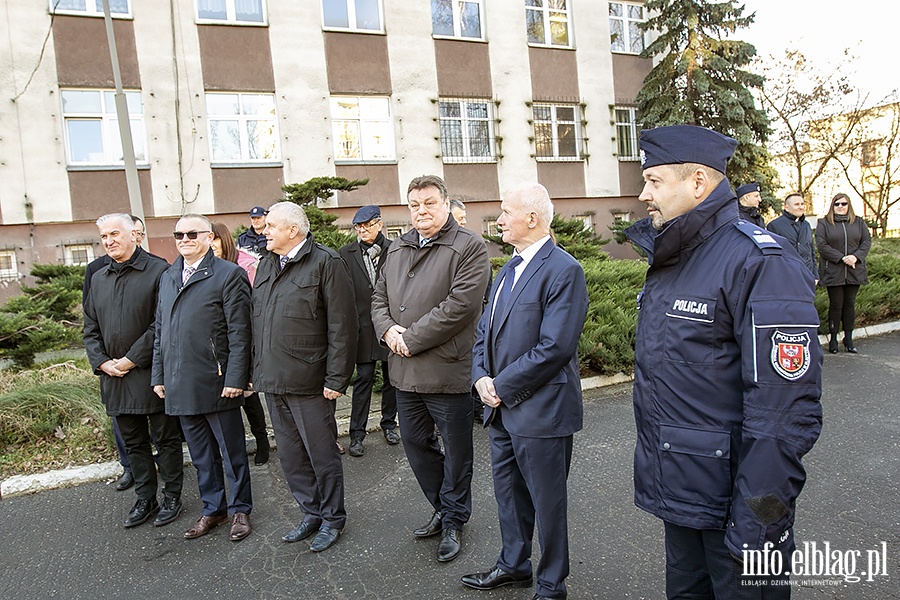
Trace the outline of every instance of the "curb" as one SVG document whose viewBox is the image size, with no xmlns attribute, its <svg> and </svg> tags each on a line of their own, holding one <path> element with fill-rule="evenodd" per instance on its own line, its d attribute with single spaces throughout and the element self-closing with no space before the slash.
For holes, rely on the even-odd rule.
<svg viewBox="0 0 900 600">
<path fill-rule="evenodd" d="M 107 480 L 111 484 L 121 473 L 121 467 L 117 461 L 61 469 L 30 475 L 16 475 L 0 482 L 0 499 L 14 497 L 38 492 Z M 585 378 L 581 381 L 583 390 L 596 389 L 633 381 L 633 375 L 619 373 L 614 375 Z M 854 339 L 861 339 L 900 330 L 900 320 L 861 328 L 854 332 Z M 343 437 L 349 434 L 349 417 L 337 420 L 338 436 Z M 367 428 L 368 432 L 380 429 L 380 414 L 371 413 Z M 256 450 L 256 440 L 252 437 L 246 437 L 248 454 L 254 454 Z M 192 465 L 189 452 L 184 448 L 184 465 Z M 819 335 L 819 341 L 823 346 L 827 345 L 828 335 Z M 274 437 L 270 435 L 270 444 L 273 450 L 276 446 Z"/>
</svg>

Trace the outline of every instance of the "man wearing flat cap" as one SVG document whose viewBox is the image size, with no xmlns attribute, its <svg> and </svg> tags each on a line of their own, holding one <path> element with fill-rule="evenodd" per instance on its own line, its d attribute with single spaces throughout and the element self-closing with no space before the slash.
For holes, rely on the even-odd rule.
<svg viewBox="0 0 900 600">
<path fill-rule="evenodd" d="M 364 456 L 363 441 L 365 437 L 377 364 L 380 361 L 383 380 L 380 423 L 386 442 L 392 446 L 402 441 L 396 431 L 397 404 L 395 388 L 390 383 L 387 359 L 389 350 L 376 339 L 371 314 L 371 308 L 373 291 L 391 243 L 383 234 L 383 224 L 379 207 L 374 205 L 360 207 L 352 220 L 358 239 L 340 248 L 339 253 L 348 266 L 354 290 L 357 314 L 359 323 L 356 362 L 356 375 L 352 384 L 353 389 L 349 432 L 351 440 L 349 454 L 354 457 Z"/>
<path fill-rule="evenodd" d="M 637 433 L 634 467 L 635 505 L 664 520 L 666 552 L 666 589 L 668 598 L 789 598 L 788 573 L 773 573 L 771 558 L 777 554 L 788 571 L 794 546 L 793 527 L 796 501 L 807 476 L 801 460 L 819 437 L 822 417 L 820 402 L 822 353 L 816 333 L 819 320 L 814 304 L 814 281 L 795 250 L 783 240 L 742 219 L 724 170 L 738 142 L 714 131 L 696 126 L 678 125 L 641 131 L 640 142 L 644 187 L 639 199 L 647 205 L 649 216 L 627 229 L 625 234 L 646 252 L 650 266 L 640 295 L 635 353 L 634 407 Z"/>
<path fill-rule="evenodd" d="M 251 209 L 249 214 L 251 222 L 251 227 L 238 236 L 237 245 L 240 248 L 249 250 L 258 256 L 263 253 L 266 248 L 267 241 L 263 231 L 265 227 L 265 217 L 267 213 L 266 209 L 261 206 L 256 206 Z"/>
<path fill-rule="evenodd" d="M 738 206 L 741 218 L 756 225 L 761 228 L 765 228 L 765 222 L 759 210 L 761 199 L 760 190 L 760 186 L 758 182 L 752 182 L 740 186 L 736 189 L 736 193 L 738 200 Z"/>
</svg>

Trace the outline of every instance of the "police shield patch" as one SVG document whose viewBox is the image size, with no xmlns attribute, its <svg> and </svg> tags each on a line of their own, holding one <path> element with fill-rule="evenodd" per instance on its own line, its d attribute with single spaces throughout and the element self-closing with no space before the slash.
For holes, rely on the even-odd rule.
<svg viewBox="0 0 900 600">
<path fill-rule="evenodd" d="M 777 373 L 785 379 L 793 381 L 803 376 L 810 366 L 810 337 L 808 332 L 789 334 L 776 330 L 772 336 L 771 364 Z"/>
</svg>

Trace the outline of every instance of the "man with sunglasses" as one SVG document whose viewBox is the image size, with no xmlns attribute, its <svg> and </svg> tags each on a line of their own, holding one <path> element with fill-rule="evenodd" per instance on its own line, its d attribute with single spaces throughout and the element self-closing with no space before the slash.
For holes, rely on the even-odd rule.
<svg viewBox="0 0 900 600">
<path fill-rule="evenodd" d="M 350 428 L 351 443 L 348 453 L 354 457 L 364 456 L 363 442 L 366 432 L 377 362 L 381 363 L 383 379 L 381 415 L 381 427 L 387 444 L 395 445 L 402 441 L 396 431 L 397 404 L 395 388 L 390 384 L 387 360 L 388 351 L 376 338 L 371 316 L 372 293 L 391 242 L 384 235 L 379 206 L 370 205 L 359 208 L 352 220 L 357 234 L 357 240 L 340 248 L 339 253 L 348 266 L 355 294 L 356 307 L 359 324 L 356 360 L 356 376 L 352 384 L 353 389 Z"/>
<path fill-rule="evenodd" d="M 249 515 L 252 509 L 250 477 L 241 407 L 249 379 L 250 357 L 250 285 L 245 271 L 238 265 L 216 257 L 211 248 L 213 237 L 211 222 L 203 215 L 187 214 L 177 222 L 174 235 L 180 256 L 161 277 L 156 317 L 156 332 L 151 383 L 158 396 L 165 399 L 166 413 L 179 417 L 197 474 L 203 507 L 201 516 L 183 536 L 187 539 L 200 537 L 231 517 L 230 539 L 237 542 L 250 534 Z M 227 503 L 222 463 L 230 488 Z"/>
</svg>

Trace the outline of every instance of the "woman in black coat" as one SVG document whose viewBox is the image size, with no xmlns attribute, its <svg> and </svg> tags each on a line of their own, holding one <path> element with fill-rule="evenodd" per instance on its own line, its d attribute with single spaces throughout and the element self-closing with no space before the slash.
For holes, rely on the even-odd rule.
<svg viewBox="0 0 900 600">
<path fill-rule="evenodd" d="M 833 199 L 825 217 L 818 221 L 815 234 L 819 257 L 819 284 L 826 287 L 829 297 L 828 323 L 829 327 L 829 352 L 838 353 L 837 333 L 839 325 L 843 325 L 844 335 L 843 342 L 848 352 L 857 353 L 852 337 L 855 318 L 855 303 L 859 286 L 868 282 L 865 261 L 871 245 L 871 240 L 867 225 L 862 219 L 856 217 L 848 195 L 839 192 Z"/>
</svg>

